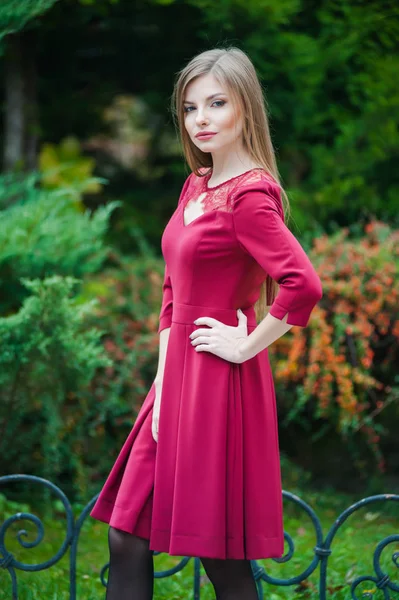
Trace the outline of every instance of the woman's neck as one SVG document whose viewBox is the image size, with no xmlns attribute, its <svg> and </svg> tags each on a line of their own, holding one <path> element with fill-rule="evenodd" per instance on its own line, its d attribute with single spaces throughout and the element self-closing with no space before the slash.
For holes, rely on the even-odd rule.
<svg viewBox="0 0 399 600">
<path fill-rule="evenodd" d="M 216 152 L 212 153 L 212 181 L 223 180 L 237 175 L 256 167 L 261 167 L 256 162 L 243 147 L 242 143 L 233 148 L 226 149 L 226 151 Z"/>
<path fill-rule="evenodd" d="M 212 186 L 217 185 L 222 182 L 252 169 L 262 167 L 262 165 L 258 164 L 248 156 L 238 158 L 235 154 L 233 157 L 229 157 L 221 161 L 216 159 L 213 163 L 211 176 L 208 183 Z"/>
</svg>

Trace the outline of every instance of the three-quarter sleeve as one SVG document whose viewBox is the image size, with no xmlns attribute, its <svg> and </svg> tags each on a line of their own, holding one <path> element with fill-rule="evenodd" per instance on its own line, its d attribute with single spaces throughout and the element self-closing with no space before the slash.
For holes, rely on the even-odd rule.
<svg viewBox="0 0 399 600">
<path fill-rule="evenodd" d="M 263 181 L 240 191 L 234 201 L 233 208 L 233 220 L 236 238 L 241 248 L 253 257 L 264 270 L 270 276 L 279 284 L 279 291 L 269 311 L 271 315 L 281 320 L 288 313 L 287 324 L 305 327 L 308 323 L 312 310 L 322 297 L 322 288 L 320 278 L 299 242 L 284 223 L 284 216 L 278 184 Z"/>
<path fill-rule="evenodd" d="M 173 307 L 173 292 L 171 279 L 167 265 L 165 261 L 164 276 L 162 290 L 162 303 L 159 318 L 159 322 L 158 333 L 160 333 L 163 329 L 171 327 Z M 178 204 L 179 205 L 187 191 L 192 173 L 186 179 L 184 183 L 179 197 Z"/>
</svg>

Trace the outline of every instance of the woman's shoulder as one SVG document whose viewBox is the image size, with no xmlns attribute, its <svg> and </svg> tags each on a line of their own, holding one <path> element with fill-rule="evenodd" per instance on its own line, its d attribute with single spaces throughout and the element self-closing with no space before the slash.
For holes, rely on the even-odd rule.
<svg viewBox="0 0 399 600">
<path fill-rule="evenodd" d="M 235 194 L 241 195 L 245 193 L 256 192 L 268 192 L 277 193 L 281 188 L 279 182 L 268 172 L 263 168 L 254 168 L 245 173 L 237 179 L 234 189 Z"/>
<path fill-rule="evenodd" d="M 231 193 L 231 202 L 233 211 L 237 208 L 251 208 L 256 210 L 257 207 L 270 208 L 277 211 L 280 215 L 283 215 L 283 210 L 281 196 L 281 185 L 274 177 L 263 168 L 252 170 L 240 177 Z"/>
</svg>

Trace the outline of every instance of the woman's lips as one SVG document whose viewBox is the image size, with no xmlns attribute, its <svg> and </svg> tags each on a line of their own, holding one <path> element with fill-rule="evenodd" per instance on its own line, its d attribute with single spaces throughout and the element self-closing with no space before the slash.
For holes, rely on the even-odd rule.
<svg viewBox="0 0 399 600">
<path fill-rule="evenodd" d="M 202 140 L 208 140 L 215 136 L 217 134 L 215 133 L 211 133 L 213 134 L 199 135 L 198 134 L 197 139 Z"/>
</svg>

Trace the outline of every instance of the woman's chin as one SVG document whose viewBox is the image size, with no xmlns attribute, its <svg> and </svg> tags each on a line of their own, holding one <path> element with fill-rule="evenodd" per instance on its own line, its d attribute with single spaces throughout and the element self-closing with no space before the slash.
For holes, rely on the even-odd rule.
<svg viewBox="0 0 399 600">
<path fill-rule="evenodd" d="M 203 142 L 199 144 L 196 144 L 199 149 L 204 152 L 213 152 L 218 150 L 219 149 L 219 145 L 215 143 L 212 142 L 212 140 L 208 140 L 210 141 Z"/>
</svg>

